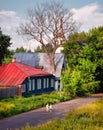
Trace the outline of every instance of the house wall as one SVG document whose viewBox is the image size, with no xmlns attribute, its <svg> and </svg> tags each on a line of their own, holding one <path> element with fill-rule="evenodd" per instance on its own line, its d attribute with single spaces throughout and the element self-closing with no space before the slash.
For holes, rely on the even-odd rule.
<svg viewBox="0 0 103 130">
<path fill-rule="evenodd" d="M 37 77 L 28 77 L 22 84 L 22 95 L 24 96 L 28 94 L 37 94 L 49 92 L 54 90 L 55 86 L 55 80 L 54 76 L 41 76 Z"/>
</svg>

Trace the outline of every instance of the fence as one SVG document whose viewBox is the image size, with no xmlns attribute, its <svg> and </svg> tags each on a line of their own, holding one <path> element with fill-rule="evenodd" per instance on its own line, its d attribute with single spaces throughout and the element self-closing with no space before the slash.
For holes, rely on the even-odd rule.
<svg viewBox="0 0 103 130">
<path fill-rule="evenodd" d="M 7 87 L 3 88 L 0 88 L 0 98 L 6 98 L 13 97 L 18 95 L 18 88 L 16 87 Z"/>
</svg>

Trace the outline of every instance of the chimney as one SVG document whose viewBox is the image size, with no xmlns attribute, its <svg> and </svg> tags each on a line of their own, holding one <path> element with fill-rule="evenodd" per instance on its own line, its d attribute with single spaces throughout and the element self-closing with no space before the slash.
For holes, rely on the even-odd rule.
<svg viewBox="0 0 103 130">
<path fill-rule="evenodd" d="M 16 58 L 14 56 L 12 59 L 12 62 L 16 62 Z"/>
</svg>

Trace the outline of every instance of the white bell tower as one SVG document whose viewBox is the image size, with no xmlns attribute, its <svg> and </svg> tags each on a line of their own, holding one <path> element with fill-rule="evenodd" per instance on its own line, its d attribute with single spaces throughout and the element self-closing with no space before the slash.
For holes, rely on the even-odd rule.
<svg viewBox="0 0 103 130">
<path fill-rule="evenodd" d="M 65 38 L 63 30 L 63 21 L 61 17 L 60 20 L 60 25 L 59 30 L 56 37 L 57 37 L 58 46 L 59 45 L 61 45 L 57 48 L 56 53 L 62 53 L 60 52 L 64 49 L 63 48 L 62 46 L 65 40 Z"/>
</svg>

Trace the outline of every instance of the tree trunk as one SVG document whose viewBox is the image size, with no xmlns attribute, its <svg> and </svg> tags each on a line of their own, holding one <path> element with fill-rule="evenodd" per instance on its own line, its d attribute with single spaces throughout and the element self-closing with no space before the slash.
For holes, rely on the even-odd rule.
<svg viewBox="0 0 103 130">
<path fill-rule="evenodd" d="M 51 60 L 51 68 L 52 74 L 54 74 L 56 70 L 56 68 L 54 58 Z"/>
<path fill-rule="evenodd" d="M 50 62 L 51 69 L 51 73 L 54 74 L 56 70 L 55 61 L 55 53 L 47 53 L 48 58 Z"/>
</svg>

